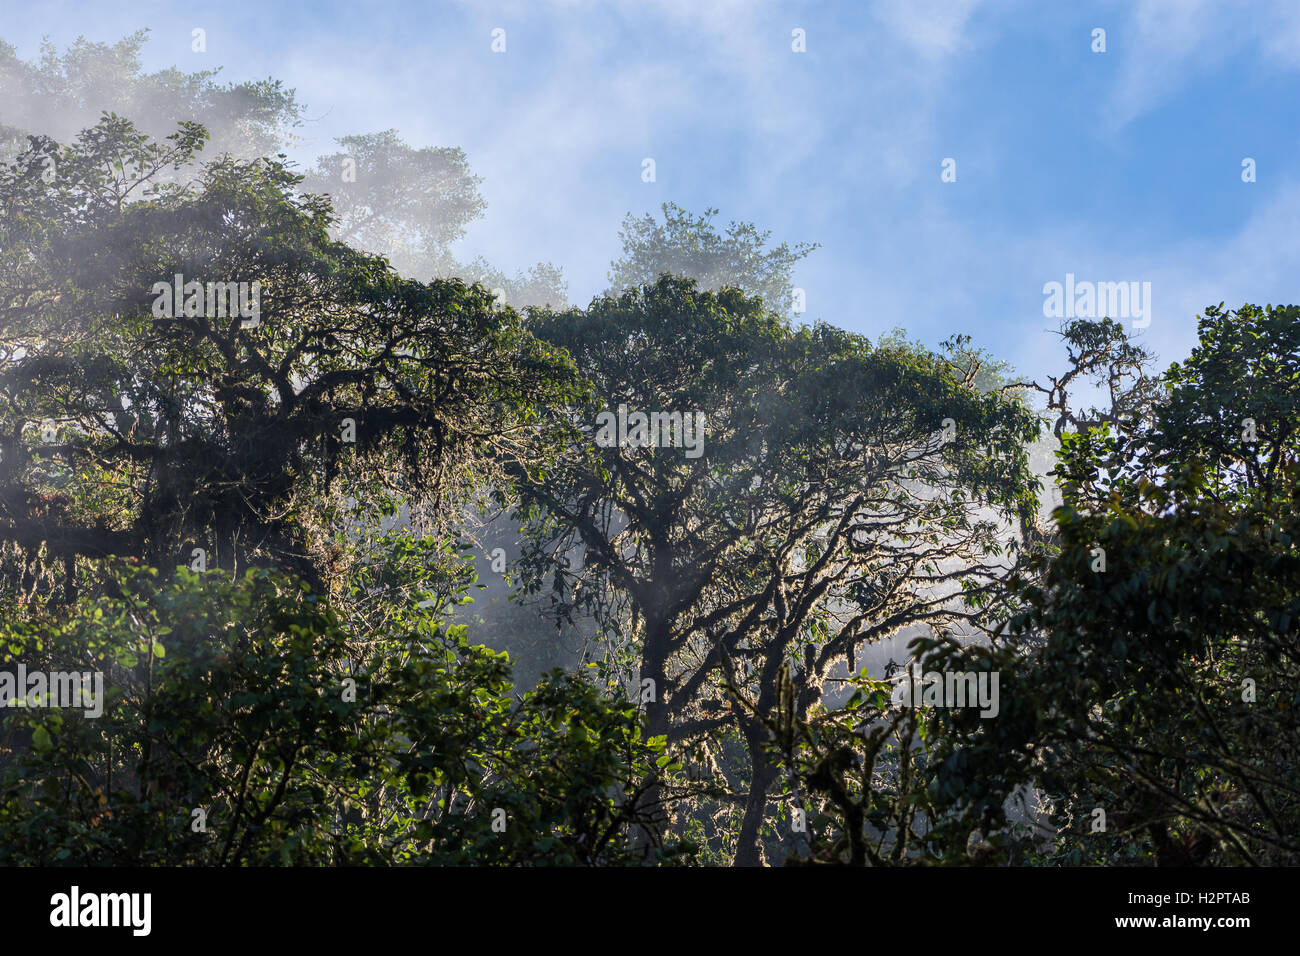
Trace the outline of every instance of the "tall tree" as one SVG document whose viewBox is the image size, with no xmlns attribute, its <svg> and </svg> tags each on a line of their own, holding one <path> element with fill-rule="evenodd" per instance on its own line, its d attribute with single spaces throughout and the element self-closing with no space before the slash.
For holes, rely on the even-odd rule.
<svg viewBox="0 0 1300 956">
<path fill-rule="evenodd" d="M 6 264 L 0 283 L 0 535 L 21 563 L 17 585 L 30 592 L 37 564 L 53 565 L 69 583 L 77 556 L 132 555 L 168 568 L 202 548 L 209 564 L 234 570 L 253 560 L 274 559 L 317 584 L 347 496 L 373 512 L 389 511 L 397 500 L 433 501 L 470 480 L 464 467 L 508 446 L 528 425 L 530 403 L 540 395 L 562 402 L 571 381 L 569 362 L 528 335 L 513 311 L 496 309 L 488 293 L 453 280 L 425 284 L 397 277 L 384 262 L 329 239 L 329 204 L 297 190 L 299 179 L 278 162 L 210 161 L 189 183 L 160 182 L 162 170 L 185 167 L 203 141 L 203 129 L 188 123 L 165 145 L 150 140 L 124 119 L 109 117 L 64 148 L 42 138 L 0 174 L 0 248 Z M 49 159 L 59 171 L 51 182 L 43 174 Z"/>
<path fill-rule="evenodd" d="M 333 233 L 349 246 L 386 257 L 400 275 L 423 280 L 454 274 L 457 268 L 449 246 L 464 235 L 467 224 L 480 217 L 487 205 L 478 192 L 479 178 L 470 173 L 464 152 L 458 148 L 411 148 L 392 129 L 377 133 L 342 137 L 337 141 L 342 151 L 320 157 L 304 180 L 303 189 L 329 196 L 337 218 Z"/>
<path fill-rule="evenodd" d="M 226 84 L 215 82 L 219 70 L 184 72 L 174 67 L 151 73 L 143 71 L 140 54 L 150 31 L 140 30 L 113 44 L 93 43 L 80 36 L 61 54 L 49 40 L 42 43 L 39 58 L 23 62 L 12 45 L 0 40 L 0 161 L 10 161 L 26 147 L 26 136 L 37 133 L 64 143 L 95 123 L 104 111 L 130 118 L 140 130 L 159 140 L 183 122 L 201 123 L 209 133 L 209 154 L 229 153 L 244 160 L 278 153 L 295 141 L 293 131 L 301 122 L 302 109 L 293 92 L 274 79 Z"/>
<path fill-rule="evenodd" d="M 1001 701 L 995 720 L 960 709 L 927 712 L 929 739 L 921 750 L 930 822 L 920 843 L 940 857 L 977 843 L 990 861 L 1105 865 L 1291 865 L 1298 860 L 1300 738 L 1294 718 L 1300 669 L 1300 564 L 1292 544 L 1300 532 L 1300 444 L 1286 411 L 1294 404 L 1298 308 L 1207 308 L 1193 354 L 1144 391 L 1156 399 L 1145 415 L 1099 416 L 1062 431 L 1059 473 L 1067 500 L 1055 513 L 1059 547 L 1038 553 L 1007 584 L 1018 605 L 992 647 L 962 648 L 922 641 L 926 669 L 999 672 Z M 804 787 L 856 773 L 877 761 L 877 750 L 822 732 L 798 754 Z M 891 806 L 875 797 L 835 801 L 835 787 L 824 786 L 827 823 L 821 848 L 840 862 L 871 835 L 863 814 Z M 1044 827 L 1028 832 L 1007 811 L 1030 787 L 1042 797 Z"/>
<path fill-rule="evenodd" d="M 515 462 L 530 542 L 522 564 L 532 589 L 548 588 L 560 614 L 595 613 L 615 649 L 611 664 L 632 669 L 645 693 L 649 731 L 683 743 L 715 731 L 740 732 L 750 764 L 737 862 L 760 861 L 758 838 L 776 768 L 764 757 L 767 728 L 747 713 L 771 711 L 780 669 L 794 663 L 800 714 L 823 699 L 835 666 L 855 670 L 855 650 L 913 625 L 940 627 L 979 621 L 979 607 L 968 606 L 1002 573 L 1005 525 L 1034 504 L 1023 446 L 1039 433 L 1036 415 L 996 393 L 982 394 L 941 357 L 901 348 L 872 348 L 864 338 L 824 325 L 798 329 L 737 289 L 703 292 L 690 280 L 665 277 L 645 288 L 594 302 L 588 310 L 535 315 L 535 335 L 570 352 L 593 388 L 591 401 L 575 409 L 571 452 L 543 470 Z M 699 447 L 660 437 L 656 447 L 600 442 L 600 415 L 640 413 L 702 416 Z M 748 710 L 732 708 L 726 682 L 747 698 Z M 565 567 L 568 553 L 581 553 L 580 567 Z"/>
<path fill-rule="evenodd" d="M 614 295 L 652 283 L 663 273 L 696 279 L 701 289 L 716 291 L 728 285 L 744 290 L 747 294 L 761 296 L 769 308 L 785 314 L 793 309 L 791 280 L 795 264 L 816 249 L 818 244 L 798 243 L 793 248 L 783 241 L 779 246 L 769 246 L 770 231 L 760 231 L 753 223 L 732 221 L 723 235 L 712 223 L 719 210 L 711 208 L 696 216 L 672 202 L 662 205 L 663 223 L 648 214 L 638 219 L 628 214 L 621 229 L 622 257 L 611 263 L 609 293 Z"/>
</svg>

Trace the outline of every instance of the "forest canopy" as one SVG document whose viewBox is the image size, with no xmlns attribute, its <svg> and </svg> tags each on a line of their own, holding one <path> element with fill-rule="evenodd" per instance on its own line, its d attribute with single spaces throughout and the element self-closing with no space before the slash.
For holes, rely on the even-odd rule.
<svg viewBox="0 0 1300 956">
<path fill-rule="evenodd" d="M 137 98 L 56 136 L 30 131 L 37 114 L 0 115 L 8 155 L 0 170 L 0 666 L 38 681 L 1 687 L 0 864 L 299 865 L 1230 865 L 1300 863 L 1300 563 L 1293 544 L 1300 531 L 1300 306 L 1205 307 L 1192 355 L 1160 373 L 1150 353 L 1110 316 L 1062 326 L 1059 374 L 1026 379 L 960 328 L 935 349 L 897 332 L 872 340 L 792 309 L 792 269 L 817 246 L 770 242 L 770 232 L 665 203 L 662 216 L 627 217 L 606 293 L 575 307 L 561 271 L 547 262 L 512 277 L 484 260 L 460 264 L 450 248 L 486 207 L 463 150 L 409 147 L 395 131 L 347 137 L 303 174 L 278 151 L 301 109 L 275 82 L 219 87 L 208 75 L 139 74 L 137 37 L 27 64 L 0 44 L 0 80 L 75 105 L 87 60 L 105 59 Z M 495 568 L 538 633 L 582 632 L 584 659 L 529 684 L 469 614 L 486 566 L 476 555 L 484 514 L 512 536 Z M 165 131 L 139 124 L 126 114 L 142 96 L 180 112 Z M 907 637 L 908 659 L 874 667 L 867 651 Z M 1050 439 L 1056 460 L 1049 475 L 1034 474 L 1033 457 Z"/>
</svg>

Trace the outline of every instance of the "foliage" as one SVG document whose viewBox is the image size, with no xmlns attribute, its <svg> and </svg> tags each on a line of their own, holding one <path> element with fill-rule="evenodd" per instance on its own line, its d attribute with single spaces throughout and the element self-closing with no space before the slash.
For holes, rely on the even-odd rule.
<svg viewBox="0 0 1300 956">
<path fill-rule="evenodd" d="M 351 247 L 385 256 L 400 275 L 426 280 L 450 274 L 456 268 L 449 246 L 463 236 L 466 225 L 481 216 L 487 205 L 478 192 L 479 177 L 471 175 L 463 150 L 456 148 L 412 148 L 402 141 L 394 129 L 378 133 L 343 137 L 336 141 L 343 151 L 321 156 L 302 184 L 309 193 L 328 194 L 336 215 L 334 236 Z"/>
<path fill-rule="evenodd" d="M 716 291 L 728 286 L 744 290 L 749 295 L 762 297 L 770 309 L 786 312 L 792 307 L 791 280 L 794 265 L 817 248 L 816 244 L 799 243 L 792 249 L 786 242 L 766 249 L 771 231 L 759 231 L 752 223 L 732 222 L 723 236 L 711 223 L 718 210 L 710 209 L 696 216 L 672 202 L 662 205 L 663 224 L 648 214 L 638 220 L 629 213 L 621 228 L 622 257 L 611 264 L 609 294 L 613 295 L 654 283 L 663 273 L 696 279 L 701 289 Z"/>
<path fill-rule="evenodd" d="M 381 261 L 328 238 L 329 206 L 323 199 L 297 193 L 298 178 L 276 161 L 215 160 L 186 185 L 155 182 L 159 169 L 187 164 L 205 134 L 189 123 L 165 145 L 150 141 L 125 120 L 108 116 L 69 147 L 38 139 L 14 165 L 0 171 L 0 241 L 6 268 L 0 279 L 0 424 L 0 538 L 20 549 L 23 566 L 9 587 L 24 599 L 40 585 L 32 566 L 91 557 L 129 554 L 164 568 L 202 547 L 210 565 L 238 569 L 253 561 L 274 559 L 323 589 L 326 539 L 347 515 L 349 497 L 363 511 L 387 513 L 406 500 L 433 504 L 482 480 L 476 474 L 533 419 L 533 400 L 559 401 L 573 389 L 568 361 L 527 334 L 515 312 L 495 308 L 487 292 L 449 279 L 427 284 L 399 278 Z M 158 318 L 155 285 L 180 273 L 186 282 L 260 284 L 260 318 L 184 313 Z M 52 184 L 40 176 L 45 156 L 56 157 L 61 173 Z M 74 592 L 67 571 L 64 600 Z"/>
<path fill-rule="evenodd" d="M 580 677 L 554 673 L 536 690 L 515 699 L 505 655 L 469 645 L 463 629 L 438 623 L 447 601 L 464 600 L 463 586 L 447 591 L 428 613 L 408 616 L 388 629 L 357 634 L 298 581 L 254 569 L 236 581 L 182 572 L 165 584 L 152 569 L 125 567 L 115 574 L 121 597 L 69 613 L 4 624 L 0 639 L 6 661 L 45 662 L 49 670 L 104 671 L 109 699 L 102 718 L 35 706 L 7 711 L 0 736 L 7 754 L 0 784 L 0 863 L 97 865 L 459 864 L 606 865 L 641 861 L 629 844 L 638 781 L 663 753 L 663 741 L 644 741 L 633 706 L 611 703 Z M 504 831 L 493 827 L 496 808 L 504 809 Z M 665 860 L 683 848 L 668 846 Z"/>
<path fill-rule="evenodd" d="M 0 40 L 0 161 L 8 162 L 24 149 L 27 134 L 45 135 L 59 141 L 70 140 L 108 111 L 127 117 L 148 135 L 160 139 L 184 122 L 201 123 L 210 133 L 212 154 L 229 153 L 244 160 L 277 153 L 293 141 L 292 130 L 301 124 L 302 107 L 280 81 L 271 79 L 225 84 L 215 82 L 218 69 L 189 73 L 172 68 L 146 74 L 142 69 L 140 54 L 150 32 L 142 29 L 113 44 L 91 43 L 81 36 L 61 54 L 48 40 L 43 41 L 39 58 L 31 62 L 22 62 L 13 46 Z"/>
<path fill-rule="evenodd" d="M 1150 353 L 1111 318 L 1065 324 L 1066 371 L 1031 383 L 962 334 L 933 351 L 896 330 L 873 342 L 829 325 L 791 322 L 793 269 L 815 246 L 770 245 L 770 232 L 678 208 L 624 221 L 609 294 L 570 309 L 563 272 L 548 261 L 511 276 L 482 259 L 460 265 L 450 249 L 486 207 L 461 149 L 410 147 L 393 131 L 346 137 L 304 177 L 276 158 L 301 110 L 275 81 L 219 86 L 211 73 L 141 72 L 142 32 L 111 46 L 82 41 L 27 64 L 0 43 L 0 236 L 0 664 L 106 675 L 104 716 L 55 707 L 7 708 L 0 717 L 0 863 L 602 865 L 684 861 L 858 865 L 1293 864 L 1300 860 L 1297 758 L 1300 483 L 1300 307 L 1207 308 L 1192 356 L 1156 377 Z M 595 629 L 600 661 L 516 694 L 509 659 L 472 642 L 461 611 L 475 587 L 464 508 L 490 491 L 522 522 L 521 597 L 547 602 L 556 621 Z M 858 670 L 861 648 L 908 631 L 920 671 L 999 674 L 1001 700 L 991 719 L 968 707 L 896 707 L 888 683 Z M 258 285 L 256 319 L 200 306 L 159 314 L 157 288 L 182 281 Z M 602 415 L 690 416 L 701 430 L 649 448 L 595 440 Z M 1043 395 L 1063 502 L 1043 535 L 1028 455 L 1044 424 L 1027 399 Z M 198 548 L 207 572 L 185 569 Z"/>
<path fill-rule="evenodd" d="M 1300 457 L 1300 307 L 1246 306 L 1225 311 L 1222 303 L 1206 309 L 1198 324 L 1200 341 L 1185 362 L 1172 364 L 1165 377 L 1168 399 L 1161 405 L 1158 424 L 1161 455 L 1155 464 L 1173 467 L 1194 455 L 1206 461 L 1207 492 L 1224 501 L 1261 496 L 1265 501 L 1285 491 L 1284 474 Z"/>
<path fill-rule="evenodd" d="M 476 257 L 471 263 L 461 268 L 461 274 L 469 281 L 476 282 L 497 293 L 497 303 L 522 310 L 528 307 L 544 307 L 550 309 L 562 309 L 568 307 L 569 303 L 566 280 L 561 269 L 548 262 L 539 263 L 526 271 L 519 270 L 513 277 L 494 267 L 481 257 Z"/>
<path fill-rule="evenodd" d="M 1233 315 L 1208 309 L 1193 357 L 1167 374 L 1168 398 L 1155 404 L 1147 424 L 1118 434 L 1105 425 L 1063 434 L 1059 472 L 1069 494 L 1055 513 L 1060 549 L 1037 552 L 1007 583 L 1013 602 L 1021 605 L 993 646 L 965 648 L 932 639 L 915 643 L 927 670 L 995 670 L 1001 674 L 1001 706 L 996 719 L 984 720 L 968 709 L 933 711 L 926 763 L 933 815 L 927 835 L 953 860 L 968 843 L 986 860 L 1018 863 L 1156 865 L 1290 865 L 1298 861 L 1300 740 L 1294 718 L 1300 674 L 1300 564 L 1293 548 L 1300 525 L 1300 472 L 1287 424 L 1278 418 L 1294 385 L 1285 369 L 1296 359 L 1290 311 L 1244 307 Z M 1259 414 L 1259 446 L 1243 442 L 1238 426 L 1243 413 Z M 827 761 L 835 751 L 826 743 L 804 758 L 795 779 L 808 779 L 810 761 Z M 1034 792 L 1041 811 L 1015 818 L 1015 803 Z M 842 810 L 835 818 L 839 830 L 854 829 L 854 818 Z M 1249 395 L 1239 385 L 1252 370 Z"/>
<path fill-rule="evenodd" d="M 761 723 L 732 713 L 722 689 L 725 676 L 760 713 L 770 708 L 776 674 L 787 660 L 799 662 L 799 712 L 820 700 L 837 665 L 854 670 L 854 650 L 913 625 L 978 624 L 978 601 L 1001 571 L 1003 525 L 1035 504 L 1022 446 L 1039 431 L 1035 415 L 996 393 L 979 394 L 940 357 L 899 346 L 872 349 L 866 339 L 823 325 L 797 329 L 735 289 L 704 293 L 690 280 L 665 277 L 649 287 L 596 302 L 587 311 L 533 315 L 535 335 L 568 351 L 592 386 L 592 398 L 573 411 L 574 431 L 568 453 L 543 470 L 518 461 L 514 468 L 530 537 L 519 566 L 530 590 L 548 590 L 559 614 L 593 613 L 610 642 L 612 668 L 631 667 L 638 683 L 653 680 L 657 699 L 646 707 L 651 732 L 679 740 L 730 727 L 742 729 L 753 767 L 742 846 L 756 835 L 771 774 L 761 758 Z M 623 405 L 630 411 L 705 411 L 707 424 L 702 454 L 689 458 L 682 448 L 597 447 L 593 441 L 597 415 Z"/>
</svg>

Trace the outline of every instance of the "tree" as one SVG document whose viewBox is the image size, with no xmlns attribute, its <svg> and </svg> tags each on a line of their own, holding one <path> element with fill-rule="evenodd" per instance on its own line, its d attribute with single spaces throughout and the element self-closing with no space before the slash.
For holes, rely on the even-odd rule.
<svg viewBox="0 0 1300 956">
<path fill-rule="evenodd" d="M 246 159 L 276 154 L 293 141 L 292 130 L 300 124 L 302 109 L 293 92 L 273 79 L 222 85 L 215 82 L 218 70 L 187 73 L 173 68 L 147 74 L 141 70 L 140 53 L 150 31 L 140 30 L 113 44 L 91 43 L 80 37 L 61 55 L 49 41 L 42 42 L 40 59 L 29 63 L 18 58 L 15 47 L 0 40 L 0 162 L 9 162 L 26 147 L 26 135 L 37 134 L 65 143 L 96 122 L 105 110 L 128 118 L 147 135 L 160 140 L 183 122 L 198 122 L 209 132 L 211 151 Z"/>
<path fill-rule="evenodd" d="M 327 201 L 298 192 L 299 179 L 277 161 L 211 161 L 188 183 L 159 182 L 160 172 L 189 164 L 205 136 L 201 127 L 185 123 L 166 145 L 151 141 L 125 120 L 109 116 L 65 148 L 40 138 L 0 176 L 0 359 L 0 540 L 9 546 L 11 589 L 54 596 L 54 573 L 64 577 L 63 600 L 72 599 L 75 559 L 117 554 L 169 569 L 200 550 L 203 564 L 237 573 L 252 561 L 272 561 L 325 590 L 329 540 L 342 523 L 350 495 L 361 514 L 385 514 L 403 502 L 430 503 L 435 516 L 439 500 L 479 481 L 490 459 L 530 429 L 531 403 L 541 395 L 561 404 L 573 385 L 569 362 L 528 335 L 514 311 L 497 309 L 486 291 L 451 280 L 427 284 L 400 278 L 381 260 L 329 239 Z M 48 158 L 61 170 L 52 183 L 41 177 Z"/>
<path fill-rule="evenodd" d="M 697 217 L 672 202 L 662 205 L 663 224 L 649 214 L 637 220 L 629 213 L 620 232 L 624 255 L 611 263 L 609 294 L 614 295 L 652 283 L 663 273 L 696 279 L 702 289 L 716 291 L 728 285 L 763 298 L 768 307 L 787 314 L 792 308 L 791 282 L 794 265 L 817 248 L 817 244 L 799 243 L 792 248 L 786 242 L 766 249 L 771 231 L 760 231 L 750 222 L 732 222 L 723 236 L 711 223 L 718 210 L 710 208 Z"/>
<path fill-rule="evenodd" d="M 855 650 L 911 626 L 977 625 L 979 600 L 1002 571 L 1004 523 L 1034 505 L 1023 447 L 1038 433 L 1038 419 L 1020 404 L 976 390 L 941 357 L 902 348 L 872 348 L 866 339 L 823 325 L 797 329 L 736 289 L 704 293 L 690 280 L 664 277 L 652 285 L 566 313 L 533 313 L 535 335 L 569 352 L 592 387 L 592 398 L 571 411 L 574 425 L 568 453 L 542 470 L 520 459 L 512 464 L 529 540 L 520 566 L 532 593 L 547 587 L 559 614 L 593 613 L 611 643 L 610 670 L 635 673 L 634 691 L 645 700 L 649 732 L 683 744 L 715 732 L 739 732 L 749 756 L 738 863 L 759 862 L 758 836 L 777 769 L 764 758 L 767 729 L 753 714 L 772 711 L 778 671 L 789 662 L 795 666 L 799 715 L 822 699 L 835 666 L 856 670 Z M 675 414 L 702 427 L 695 455 L 686 439 L 633 446 L 598 441 L 600 415 Z M 745 708 L 730 706 L 727 681 L 746 697 Z"/>
<path fill-rule="evenodd" d="M 951 853 L 970 841 L 991 861 L 1106 865 L 1276 865 L 1296 862 L 1300 741 L 1294 720 L 1300 665 L 1300 564 L 1292 547 L 1300 527 L 1297 446 L 1285 413 L 1294 383 L 1287 371 L 1295 362 L 1294 309 L 1245 306 L 1233 313 L 1208 308 L 1200 326 L 1200 342 L 1188 361 L 1171 367 L 1149 415 L 1106 420 L 1062 434 L 1060 474 L 1068 495 L 1055 513 L 1060 548 L 1037 552 L 1006 584 L 1018 606 L 991 646 L 961 648 L 925 640 L 917 646 L 927 668 L 995 671 L 1001 675 L 1001 705 L 996 719 L 982 720 L 968 710 L 935 711 L 924 751 L 932 813 L 927 840 Z M 1016 795 L 1034 787 L 1047 807 L 1048 834 L 1026 832 L 1007 813 Z M 800 778 L 836 752 L 825 736 L 804 758 Z M 1252 441 L 1241 432 L 1242 413 L 1259 415 L 1260 429 Z M 838 809 L 831 830 L 856 829 L 860 819 Z M 871 755 L 851 745 L 849 763 Z"/>
<path fill-rule="evenodd" d="M 272 156 L 299 142 L 293 131 L 300 125 L 304 106 L 277 79 L 222 85 L 214 81 L 220 70 L 186 72 L 173 68 L 150 74 L 142 71 L 139 55 L 149 33 L 142 29 L 111 45 L 77 39 L 62 55 L 47 41 L 37 61 L 22 62 L 13 47 L 0 41 L 0 162 L 12 161 L 26 146 L 28 135 L 37 134 L 67 143 L 107 112 L 127 118 L 143 133 L 161 141 L 183 121 L 203 125 L 209 139 L 199 147 L 209 157 L 228 153 L 242 161 Z M 554 264 L 541 263 L 511 279 L 481 259 L 466 265 L 458 263 L 449 248 L 487 208 L 462 150 L 454 147 L 412 148 L 393 130 L 342 137 L 336 141 L 341 150 L 318 157 L 299 188 L 307 192 L 328 195 L 337 218 L 331 234 L 360 251 L 386 257 L 399 275 L 424 280 L 459 276 L 507 291 L 502 301 L 515 305 L 567 305 L 562 274 Z M 159 177 L 184 175 L 178 170 L 159 170 Z"/>
<path fill-rule="evenodd" d="M 1061 377 L 1048 376 L 1048 387 L 1033 382 L 1028 385 L 1045 396 L 1047 414 L 1056 416 L 1052 429 L 1058 441 L 1066 431 L 1080 432 L 1103 425 L 1119 426 L 1136 424 L 1148 415 L 1155 398 L 1155 381 L 1146 373 L 1153 357 L 1146 349 L 1131 340 L 1122 324 L 1108 318 L 1098 320 L 1075 320 L 1065 326 L 1059 334 L 1065 344 L 1069 366 Z M 1104 409 L 1072 410 L 1070 388 L 1090 383 L 1102 386 L 1110 405 Z"/>
<path fill-rule="evenodd" d="M 793 865 L 906 865 L 921 857 L 928 863 L 944 859 L 942 849 L 933 856 L 925 855 L 935 844 L 933 803 L 927 791 L 930 722 L 926 713 L 916 708 L 890 709 L 890 683 L 859 675 L 849 679 L 854 693 L 838 708 L 813 708 L 801 717 L 794 706 L 796 692 L 788 668 L 777 675 L 777 707 L 766 713 L 753 710 L 750 716 L 768 728 L 768 758 L 785 772 L 784 790 L 790 805 L 790 848 L 785 861 Z M 800 813 L 802 826 L 794 826 Z"/>
<path fill-rule="evenodd" d="M 425 280 L 455 274 L 457 267 L 449 246 L 464 235 L 467 224 L 480 217 L 487 206 L 478 191 L 479 177 L 471 175 L 464 153 L 460 148 L 411 148 L 392 129 L 373 134 L 347 136 L 336 140 L 343 151 L 320 157 L 302 185 L 305 190 L 329 196 L 337 218 L 334 236 L 354 248 L 385 256 L 400 275 Z"/>
<path fill-rule="evenodd" d="M 124 565 L 99 569 L 114 578 L 116 596 L 74 611 L 0 624 L 0 657 L 48 663 L 49 673 L 99 673 L 104 679 L 97 718 L 60 707 L 7 708 L 0 722 L 0 745 L 11 751 L 0 777 L 0 863 L 7 865 L 615 865 L 630 862 L 632 829 L 655 826 L 638 811 L 638 786 L 663 750 L 663 742 L 642 739 L 635 707 L 611 703 L 583 678 L 553 673 L 537 690 L 515 697 L 505 656 L 468 643 L 463 628 L 442 623 L 448 605 L 465 599 L 465 581 L 443 580 L 378 630 L 352 631 L 319 596 L 284 575 L 253 569 L 236 581 L 184 572 L 164 582 L 154 570 Z M 665 861 L 690 848 L 657 841 Z"/>
<path fill-rule="evenodd" d="M 493 266 L 481 257 L 476 257 L 472 262 L 460 269 L 467 281 L 476 282 L 493 291 L 498 303 L 522 310 L 528 307 L 544 307 L 548 309 L 562 309 L 570 306 L 567 290 L 567 283 L 560 268 L 548 262 L 539 263 L 525 272 L 520 270 L 512 277 Z"/>
<path fill-rule="evenodd" d="M 1300 308 L 1246 305 L 1226 312 L 1221 304 L 1207 308 L 1198 323 L 1199 342 L 1185 362 L 1172 364 L 1165 377 L 1168 396 L 1159 409 L 1158 428 L 1164 464 L 1172 465 L 1195 454 L 1207 465 L 1207 491 L 1225 502 L 1255 495 L 1267 501 L 1283 491 L 1282 476 L 1300 457 L 1300 318 Z"/>
<path fill-rule="evenodd" d="M 1010 623 L 1012 633 L 1041 646 L 1026 659 L 1007 660 L 1005 694 L 1014 701 L 969 769 L 986 781 L 1008 778 L 986 772 L 990 762 L 1015 760 L 1055 802 L 1066 860 L 1116 863 L 1153 862 L 1158 865 L 1294 863 L 1298 859 L 1296 763 L 1300 753 L 1293 715 L 1300 661 L 1295 625 L 1300 608 L 1300 567 L 1289 544 L 1297 533 L 1295 467 L 1286 469 L 1287 493 L 1264 510 L 1231 510 L 1207 496 L 1199 464 L 1160 483 L 1124 484 L 1113 491 L 1105 510 L 1061 513 L 1062 551 L 1045 569 L 1041 584 L 1021 586 L 1028 608 Z M 1105 549 L 1105 574 L 1096 571 L 1097 548 Z"/>
</svg>

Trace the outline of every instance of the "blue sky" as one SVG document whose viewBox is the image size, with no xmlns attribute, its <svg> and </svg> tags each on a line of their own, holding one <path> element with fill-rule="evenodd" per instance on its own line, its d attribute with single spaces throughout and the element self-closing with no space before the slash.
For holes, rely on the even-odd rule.
<svg viewBox="0 0 1300 956">
<path fill-rule="evenodd" d="M 782 240 L 822 243 L 795 274 L 807 294 L 808 314 L 872 336 L 899 325 L 930 345 L 963 331 L 1031 376 L 1060 368 L 1062 356 L 1043 308 L 1043 285 L 1074 273 L 1080 280 L 1151 282 L 1152 322 L 1141 335 L 1165 363 L 1183 357 L 1194 342 L 1196 313 L 1212 302 L 1295 302 L 1300 266 L 1300 1 L 1049 3 L 985 0 L 846 2 L 544 0 L 504 3 L 221 0 L 210 2 L 3 3 L 0 34 L 29 59 L 46 35 L 61 49 L 78 35 L 106 43 L 148 26 L 145 68 L 221 69 L 224 81 L 275 76 L 296 89 L 308 119 L 296 158 L 306 164 L 341 135 L 396 128 L 411 145 L 461 146 L 482 183 L 489 209 L 456 250 L 463 260 L 480 253 L 509 272 L 546 259 L 564 267 L 573 300 L 583 303 L 603 288 L 622 218 L 672 200 L 692 210 L 720 207 L 720 220 L 750 220 Z M 207 30 L 207 53 L 190 51 L 194 27 Z M 506 30 L 506 53 L 491 52 L 491 31 Z M 1257 182 L 1242 183 L 1243 158 L 1256 160 Z M 941 182 L 941 162 L 956 160 L 956 182 Z M 1106 30 L 1106 53 L 1092 52 L 1094 28 Z M 656 160 L 656 182 L 641 181 L 645 157 Z M 795 28 L 806 31 L 806 53 L 790 49 Z"/>
</svg>

